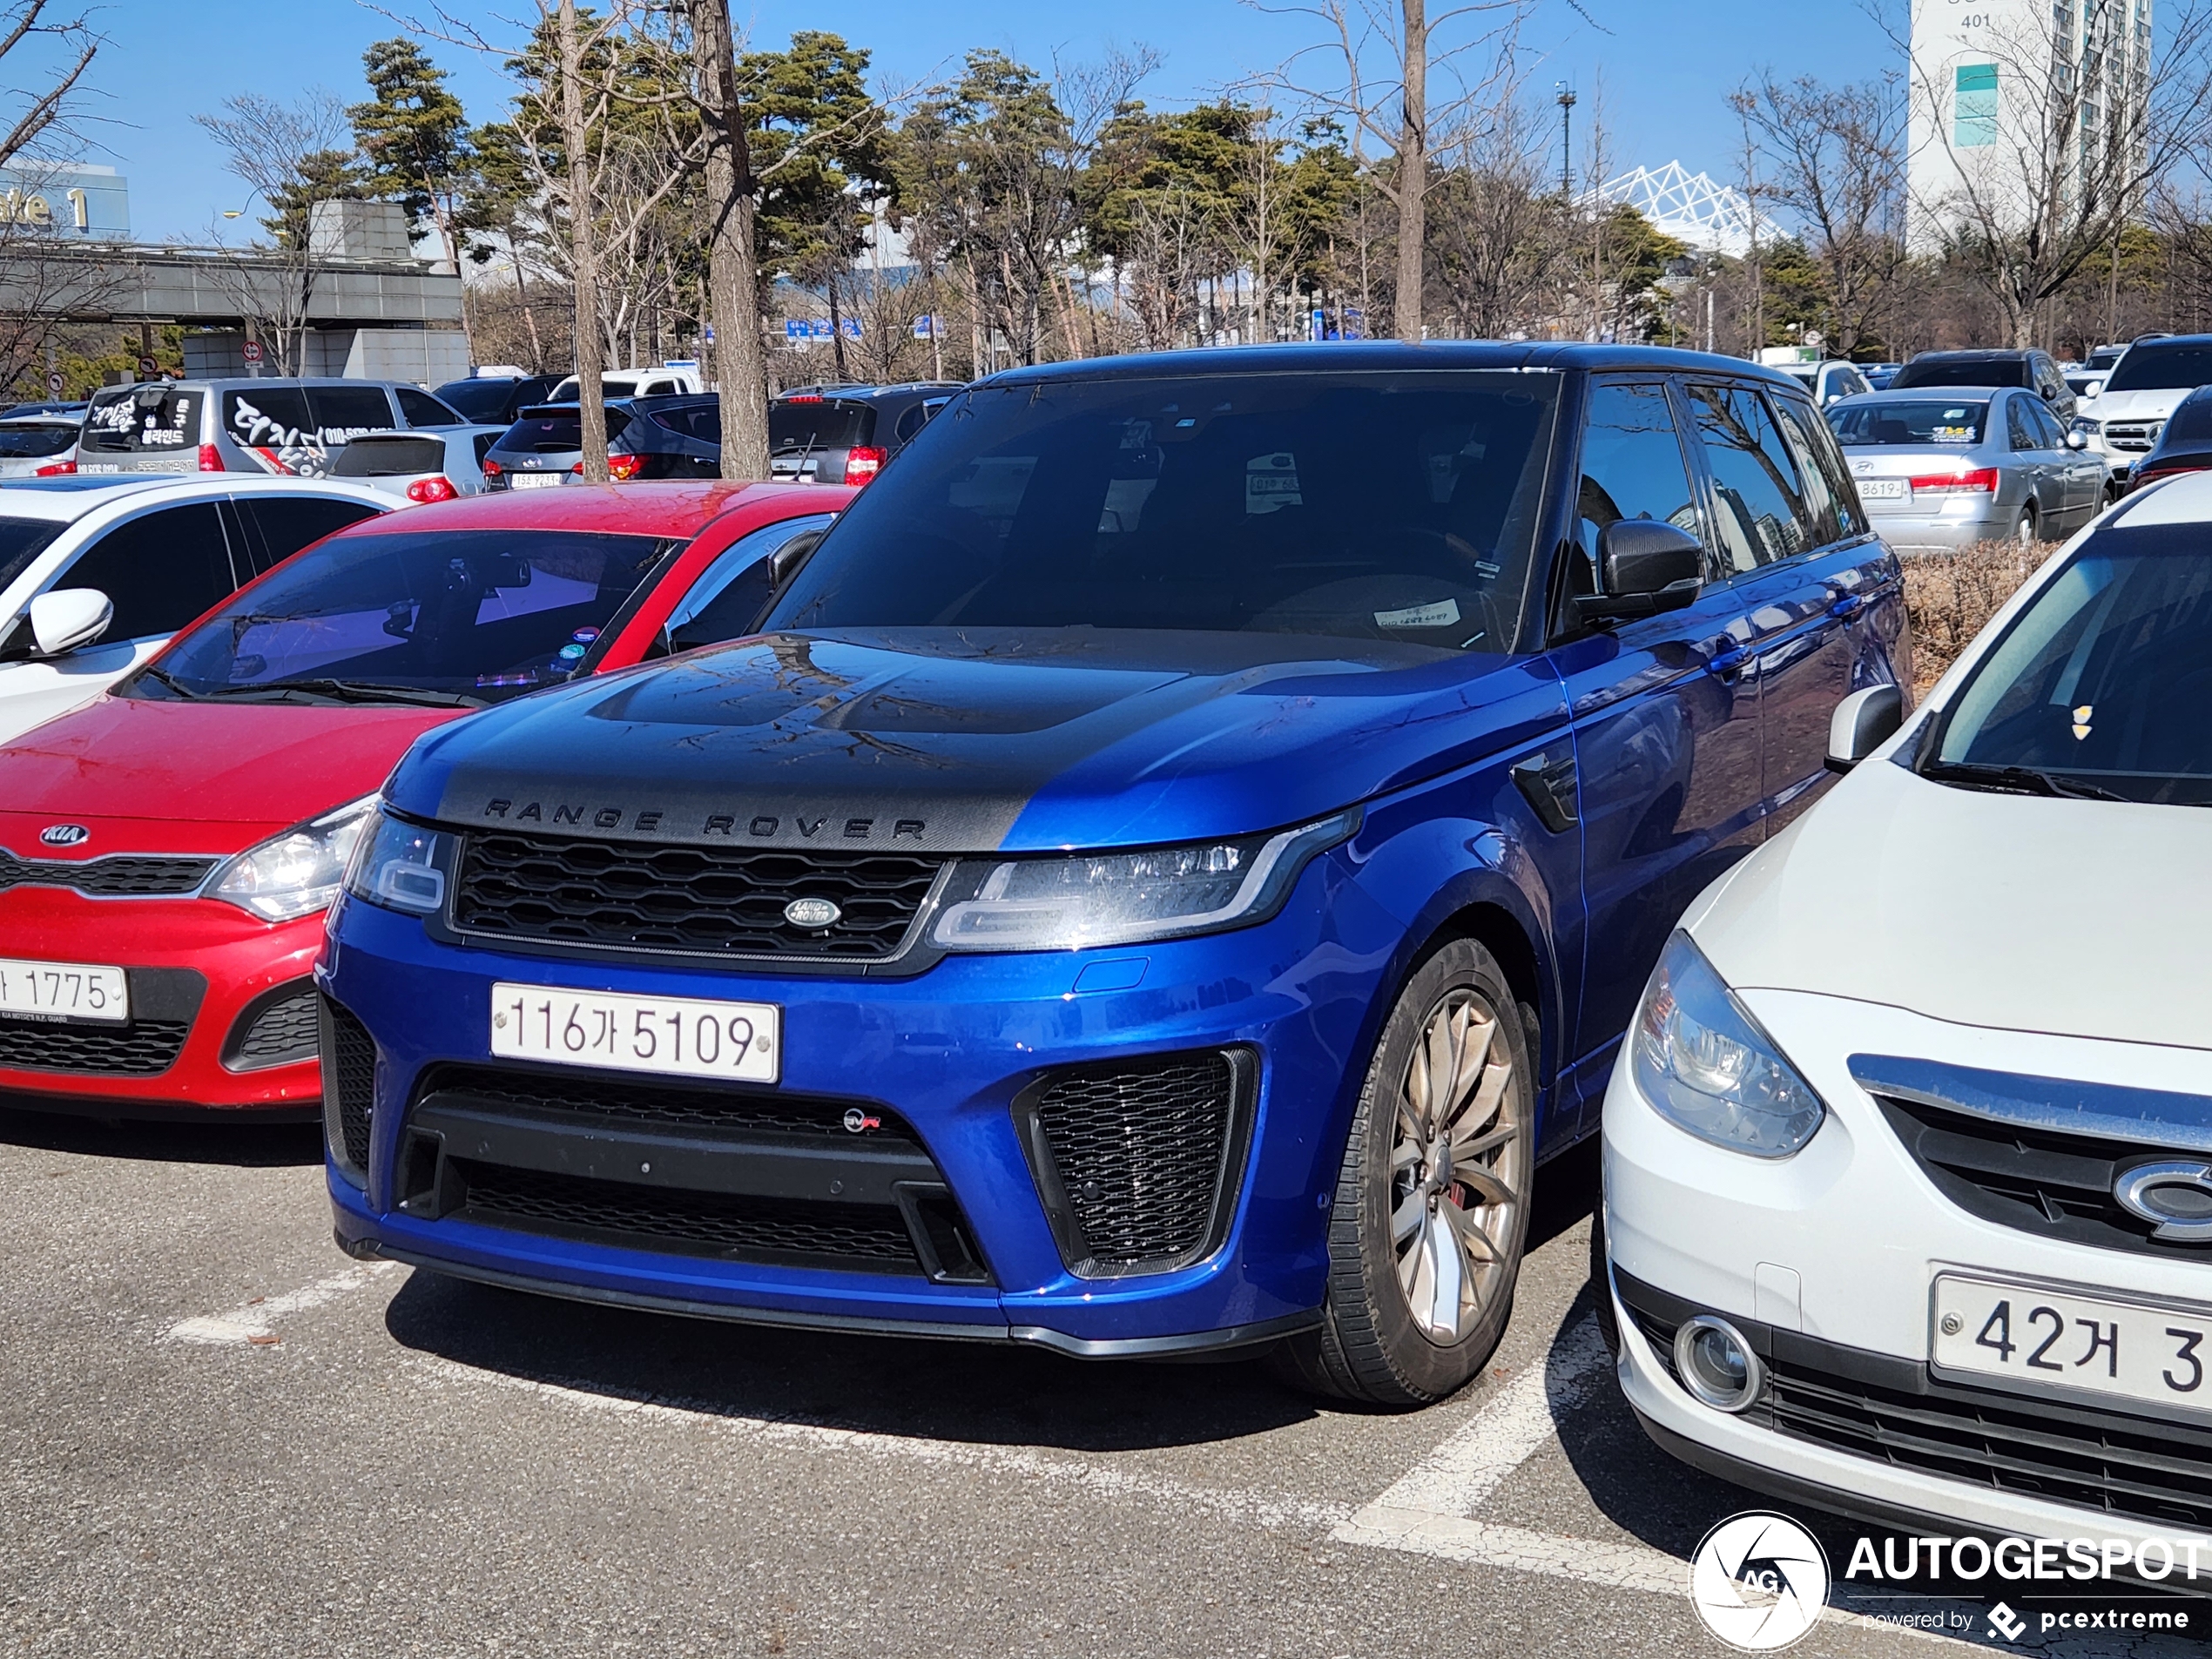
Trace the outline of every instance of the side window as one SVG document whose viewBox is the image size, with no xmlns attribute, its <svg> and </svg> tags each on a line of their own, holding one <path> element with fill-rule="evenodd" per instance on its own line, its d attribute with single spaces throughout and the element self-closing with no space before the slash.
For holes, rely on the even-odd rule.
<svg viewBox="0 0 2212 1659">
<path fill-rule="evenodd" d="M 233 504 L 244 523 L 253 575 L 259 575 L 326 535 L 376 515 L 377 509 L 361 502 L 287 495 L 234 497 Z"/>
<path fill-rule="evenodd" d="M 357 432 L 391 429 L 396 425 L 385 388 L 371 385 L 334 387 L 320 386 L 307 388 L 307 398 L 323 443 L 341 445 Z"/>
<path fill-rule="evenodd" d="M 1809 489 L 1816 489 L 1824 503 L 1824 540 L 1840 540 L 1865 535 L 1868 527 L 1856 502 L 1856 488 L 1849 482 L 1849 471 L 1828 421 L 1815 413 L 1784 403 L 1779 411 L 1784 429 L 1797 452 Z M 1832 520 L 1832 530 L 1825 528 Z"/>
<path fill-rule="evenodd" d="M 2033 450 L 2040 447 L 2033 427 L 2030 401 L 2026 398 L 2014 397 L 2006 400 L 2008 448 L 2014 452 Z"/>
<path fill-rule="evenodd" d="M 2029 413 L 2041 439 L 2039 447 L 2047 449 L 2060 449 L 2065 447 L 2065 430 L 2060 426 L 2055 415 L 2048 407 L 2040 403 L 2030 406 Z"/>
<path fill-rule="evenodd" d="M 401 417 L 408 427 L 435 427 L 463 423 L 456 412 L 438 399 L 413 387 L 401 386 L 395 388 Z"/>
<path fill-rule="evenodd" d="M 1820 541 L 1820 529 L 1806 502 L 1803 471 L 1784 442 L 1762 396 L 1746 388 L 1694 383 L 1688 388 L 1696 433 L 1714 484 L 1720 550 L 1729 574 L 1740 574 L 1804 552 Z"/>
<path fill-rule="evenodd" d="M 770 559 L 803 537 L 819 537 L 833 522 L 833 515 L 821 514 L 776 522 L 743 536 L 710 564 L 678 603 L 663 631 L 670 650 L 679 651 L 745 637 L 771 597 Z"/>
<path fill-rule="evenodd" d="M 1577 539 L 1582 556 L 1569 571 L 1570 593 L 1585 594 L 1597 591 L 1599 539 L 1606 526 L 1626 518 L 1669 522 L 1695 536 L 1701 532 L 1700 519 L 1670 402 L 1663 385 L 1600 381 L 1594 386 L 1583 441 L 1577 510 Z"/>
<path fill-rule="evenodd" d="M 503 434 L 497 431 L 487 431 L 475 435 L 473 440 L 475 459 L 480 469 L 490 449 Z"/>
<path fill-rule="evenodd" d="M 894 430 L 894 441 L 902 445 L 912 438 L 921 428 L 928 418 L 929 411 L 927 405 L 918 402 L 903 411 L 898 419 Z"/>
<path fill-rule="evenodd" d="M 247 571 L 235 573 L 215 502 L 194 502 L 148 514 L 118 525 L 79 554 L 51 585 L 60 588 L 91 588 L 105 592 L 113 604 L 113 617 L 103 641 L 116 642 L 172 633 L 229 596 Z"/>
<path fill-rule="evenodd" d="M 274 387 L 228 391 L 223 394 L 224 430 L 235 443 L 252 448 L 280 449 L 297 447 L 313 437 L 313 425 L 304 392 L 296 387 Z"/>
</svg>

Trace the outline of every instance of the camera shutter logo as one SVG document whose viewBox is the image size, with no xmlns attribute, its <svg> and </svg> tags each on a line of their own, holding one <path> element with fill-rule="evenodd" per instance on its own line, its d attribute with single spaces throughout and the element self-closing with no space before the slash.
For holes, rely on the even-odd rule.
<svg viewBox="0 0 2212 1659">
<path fill-rule="evenodd" d="M 1744 1512 L 1722 1521 L 1708 1534 L 1691 1559 L 1690 1597 L 1702 1622 L 1712 1634 L 1732 1647 L 1749 1652 L 1775 1652 L 1801 1640 L 1819 1620 L 1831 1581 L 1824 1550 L 1809 1531 L 1787 1517 L 1767 1512 Z"/>
<path fill-rule="evenodd" d="M 61 823 L 50 826 L 42 831 L 39 839 L 44 846 L 57 847 L 77 846 L 90 840 L 90 831 L 86 826 L 76 824 Z"/>
</svg>

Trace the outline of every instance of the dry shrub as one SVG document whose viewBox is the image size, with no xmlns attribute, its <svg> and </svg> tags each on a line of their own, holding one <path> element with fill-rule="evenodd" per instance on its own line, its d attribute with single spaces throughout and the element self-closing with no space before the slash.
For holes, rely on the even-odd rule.
<svg viewBox="0 0 2212 1659">
<path fill-rule="evenodd" d="M 1994 614 L 2047 555 L 2048 549 L 2022 547 L 2013 541 L 1993 540 L 1971 544 L 1952 553 L 1929 553 L 1903 560 L 1906 604 L 1912 633 L 1916 703 L 1923 698 Z"/>
</svg>

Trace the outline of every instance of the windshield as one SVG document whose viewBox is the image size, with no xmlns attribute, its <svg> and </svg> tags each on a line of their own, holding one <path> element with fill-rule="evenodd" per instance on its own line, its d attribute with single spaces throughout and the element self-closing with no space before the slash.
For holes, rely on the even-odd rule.
<svg viewBox="0 0 2212 1659">
<path fill-rule="evenodd" d="M 980 388 L 955 400 L 857 501 L 797 577 L 766 625 L 781 629 L 941 625 L 1231 631 L 1327 636 L 1493 651 L 1511 650 L 1521 610 L 1558 391 L 1552 375 L 1487 371 L 1259 374 L 1231 376 L 1025 381 Z"/>
<path fill-rule="evenodd" d="M 1954 697 L 1922 770 L 1938 777 L 1945 765 L 2026 768 L 2138 801 L 2212 805 L 2212 567 L 2195 527 L 2161 525 L 2128 529 L 2125 518 L 2091 538 L 2018 617 Z"/>
<path fill-rule="evenodd" d="M 0 517 L 0 589 L 3 589 L 27 569 L 31 562 L 68 527 L 65 523 L 49 520 Z"/>
<path fill-rule="evenodd" d="M 2133 346 L 2121 359 L 2104 388 L 2107 394 L 2136 390 L 2192 388 L 2212 383 L 2212 343 L 2160 343 Z"/>
<path fill-rule="evenodd" d="M 2016 358 L 1978 358 L 1914 361 L 1900 371 L 1891 384 L 1897 389 L 1932 386 L 2026 386 L 2031 384 L 2025 361 Z"/>
<path fill-rule="evenodd" d="M 175 450 L 199 445 L 202 390 L 147 387 L 101 394 L 90 408 L 82 434 L 81 448 L 88 454 Z"/>
<path fill-rule="evenodd" d="M 57 455 L 78 442 L 78 432 L 75 424 L 37 424 L 0 426 L 0 458 L 41 458 Z"/>
<path fill-rule="evenodd" d="M 284 565 L 173 644 L 158 661 L 158 678 L 138 681 L 135 695 L 235 695 L 241 688 L 278 696 L 282 683 L 322 678 L 497 701 L 570 677 L 613 615 L 671 543 L 654 537 L 535 530 L 473 530 L 339 536 Z"/>
<path fill-rule="evenodd" d="M 1829 419 L 1840 443 L 1847 447 L 1895 446 L 1971 446 L 1980 442 L 1988 408 L 1986 401 L 1952 400 L 1900 400 L 1838 406 L 1829 412 Z"/>
</svg>

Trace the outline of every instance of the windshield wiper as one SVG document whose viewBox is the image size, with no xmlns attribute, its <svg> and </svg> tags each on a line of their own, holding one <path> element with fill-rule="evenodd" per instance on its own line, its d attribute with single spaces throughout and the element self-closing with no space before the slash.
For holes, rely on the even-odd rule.
<svg viewBox="0 0 2212 1659">
<path fill-rule="evenodd" d="M 1931 759 L 1920 765 L 1920 775 L 1933 781 L 1958 783 L 1967 786 L 2011 791 L 2047 797 L 2126 802 L 2129 798 L 2077 779 L 2021 765 L 2000 765 Z"/>
<path fill-rule="evenodd" d="M 203 694 L 187 686 L 160 668 L 148 664 L 140 671 L 140 677 L 155 680 L 185 699 L 196 698 Z"/>
<path fill-rule="evenodd" d="M 203 696 L 222 698 L 245 698 L 294 692 L 327 697 L 341 702 L 396 703 L 442 707 L 482 708 L 489 705 L 487 699 L 462 694 L 415 687 L 327 678 L 306 678 L 273 681 L 252 685 L 228 686 L 204 692 Z"/>
</svg>

